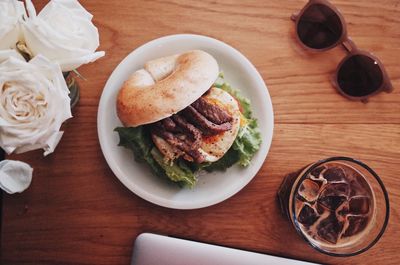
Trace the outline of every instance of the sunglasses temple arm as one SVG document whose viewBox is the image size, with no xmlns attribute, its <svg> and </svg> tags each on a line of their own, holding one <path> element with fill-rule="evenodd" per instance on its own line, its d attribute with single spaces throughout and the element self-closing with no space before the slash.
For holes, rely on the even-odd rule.
<svg viewBox="0 0 400 265">
<path fill-rule="evenodd" d="M 349 38 L 348 39 L 343 42 L 342 41 L 342 46 L 344 47 L 346 51 L 350 53 L 356 50 L 357 50 L 357 48 L 354 42 Z"/>
</svg>

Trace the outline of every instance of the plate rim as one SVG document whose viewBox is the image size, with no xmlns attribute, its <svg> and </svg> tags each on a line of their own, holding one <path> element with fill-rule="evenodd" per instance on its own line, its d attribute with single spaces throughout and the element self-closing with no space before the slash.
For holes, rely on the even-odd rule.
<svg viewBox="0 0 400 265">
<path fill-rule="evenodd" d="M 208 36 L 196 34 L 172 34 L 153 39 L 144 43 L 131 51 L 119 62 L 110 75 L 105 84 L 100 97 L 97 114 L 97 131 L 101 150 L 109 168 L 124 186 L 139 197 L 149 202 L 166 208 L 186 210 L 203 208 L 223 202 L 233 196 L 247 186 L 250 181 L 252 181 L 264 164 L 270 149 L 274 132 L 274 114 L 272 102 L 268 89 L 261 75 L 251 61 L 238 50 L 222 41 Z M 160 42 L 164 42 L 172 39 L 201 39 L 209 42 L 213 42 L 229 50 L 238 59 L 246 64 L 246 68 L 256 75 L 252 76 L 258 84 L 262 84 L 264 88 L 261 93 L 264 94 L 266 107 L 271 111 L 267 121 L 267 126 L 270 131 L 265 133 L 271 136 L 267 142 L 263 141 L 262 145 L 265 145 L 264 153 L 260 159 L 260 164 L 256 166 L 254 170 L 248 174 L 249 176 L 242 184 L 231 189 L 229 193 L 224 193 L 216 199 L 211 201 L 205 200 L 201 203 L 194 205 L 187 203 L 178 203 L 162 198 L 151 193 L 144 189 L 132 184 L 119 168 L 115 166 L 110 156 L 105 149 L 106 133 L 101 130 L 102 123 L 100 118 L 106 102 L 105 96 L 107 88 L 116 81 L 116 74 L 129 58 L 141 53 L 145 49 Z M 258 121 L 262 118 L 258 116 Z"/>
</svg>

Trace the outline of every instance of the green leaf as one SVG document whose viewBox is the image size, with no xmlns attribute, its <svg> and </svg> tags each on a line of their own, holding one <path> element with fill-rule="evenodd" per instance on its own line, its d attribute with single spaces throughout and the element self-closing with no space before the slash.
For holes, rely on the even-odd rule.
<svg viewBox="0 0 400 265">
<path fill-rule="evenodd" d="M 180 160 L 173 161 L 173 162 L 169 161 L 165 161 L 163 155 L 159 152 L 157 148 L 153 148 L 151 152 L 152 156 L 156 161 L 164 170 L 169 179 L 175 182 L 178 182 L 192 188 L 196 185 L 197 180 L 194 174 L 190 168 L 186 165 L 184 161 Z"/>
<path fill-rule="evenodd" d="M 138 127 L 118 127 L 113 130 L 119 133 L 120 141 L 118 145 L 131 149 L 134 153 L 137 160 L 142 161 L 144 157 L 150 155 L 150 152 L 154 145 L 150 137 L 150 132 L 147 131 L 143 125 Z"/>
<path fill-rule="evenodd" d="M 224 171 L 236 163 L 240 160 L 240 153 L 232 147 L 228 150 L 228 151 L 222 158 L 217 161 L 204 166 L 203 168 L 207 171 L 209 172 L 216 171 Z"/>
<path fill-rule="evenodd" d="M 134 154 L 135 160 L 139 162 L 146 162 L 156 175 L 163 178 L 168 178 L 168 177 L 163 169 L 152 156 L 150 152 L 154 146 L 153 142 L 151 141 L 149 132 L 142 126 L 137 127 L 128 127 L 130 128 L 122 127 L 118 127 L 113 130 L 119 133 L 120 141 L 118 145 L 130 149 Z"/>
<path fill-rule="evenodd" d="M 252 120 L 248 120 L 247 124 L 239 129 L 238 135 L 233 144 L 233 149 L 239 152 L 239 164 L 244 167 L 248 166 L 251 160 L 254 155 L 259 149 L 261 145 L 261 137 L 260 133 L 258 129 L 257 121 L 254 119 L 250 119 Z"/>
<path fill-rule="evenodd" d="M 230 94 L 237 100 L 240 105 L 241 109 L 240 107 L 242 113 L 245 118 L 250 119 L 252 118 L 251 104 L 250 100 L 242 96 L 238 90 L 234 89 L 227 83 L 224 83 L 220 84 L 216 84 L 214 85 L 222 89 Z"/>
<path fill-rule="evenodd" d="M 124 127 L 118 127 L 114 129 L 119 133 L 120 141 L 118 145 L 128 148 L 133 151 L 136 162 L 146 162 L 157 176 L 170 179 L 171 181 L 186 185 L 191 188 L 196 184 L 196 178 L 193 171 L 182 161 L 167 162 L 162 155 L 157 149 L 151 139 L 150 133 L 145 126 L 141 126 L 137 127 L 132 127 L 128 128 Z"/>
</svg>

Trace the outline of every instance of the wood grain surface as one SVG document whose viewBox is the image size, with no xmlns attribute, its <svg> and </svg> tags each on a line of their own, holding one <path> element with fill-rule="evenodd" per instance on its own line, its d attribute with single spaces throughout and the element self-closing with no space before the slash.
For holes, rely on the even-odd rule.
<svg viewBox="0 0 400 265">
<path fill-rule="evenodd" d="M 395 87 L 393 94 L 383 93 L 375 97 L 367 104 L 349 101 L 337 94 L 329 81 L 345 52 L 339 47 L 324 53 L 313 54 L 302 51 L 294 40 L 294 26 L 288 17 L 303 6 L 306 1 L 240 1 L 190 0 L 103 1 L 81 0 L 82 4 L 94 15 L 94 22 L 99 28 L 101 39 L 101 50 L 106 50 L 106 57 L 79 69 L 88 81 L 81 81 L 81 100 L 74 112 L 75 117 L 64 126 L 66 132 L 55 153 L 44 158 L 39 151 L 12 157 L 29 162 L 35 168 L 32 186 L 20 195 L 4 195 L 3 202 L 1 245 L 1 264 L 129 264 L 134 239 L 142 232 L 160 233 L 271 254 L 330 264 L 400 264 L 400 182 L 400 1 L 368 1 L 342 0 L 332 1 L 342 11 L 348 24 L 348 33 L 360 48 L 372 52 L 382 60 Z M 133 49 L 155 38 L 175 33 L 191 33 L 207 35 L 221 40 L 235 47 L 251 60 L 263 77 L 271 94 L 275 115 L 275 128 L 272 146 L 263 167 L 251 183 L 233 197 L 217 205 L 203 209 L 186 211 L 168 209 L 153 205 L 139 198 L 122 185 L 109 168 L 101 152 L 97 136 L 96 118 L 99 99 L 106 81 L 117 64 Z M 391 204 L 391 215 L 388 229 L 380 241 L 366 253 L 350 258 L 334 258 L 319 253 L 307 245 L 296 233 L 293 227 L 280 214 L 275 198 L 278 187 L 285 175 L 319 159 L 337 155 L 349 156 L 360 159 L 372 167 L 381 176 L 388 190 Z M 47 1 L 34 1 L 35 6 L 42 7 Z"/>
</svg>

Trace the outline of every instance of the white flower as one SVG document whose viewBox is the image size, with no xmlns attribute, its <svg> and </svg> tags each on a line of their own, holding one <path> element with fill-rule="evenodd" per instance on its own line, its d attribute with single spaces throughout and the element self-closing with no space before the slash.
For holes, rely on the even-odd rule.
<svg viewBox="0 0 400 265">
<path fill-rule="evenodd" d="M 16 43 L 20 38 L 20 22 L 23 16 L 25 16 L 25 11 L 23 2 L 18 1 L 14 0 L 0 0 L 0 50 L 5 49 L 14 48 Z"/>
<path fill-rule="evenodd" d="M 60 64 L 62 71 L 70 71 L 75 69 L 84 64 L 92 62 L 103 56 L 104 52 L 95 52 L 99 45 L 99 36 L 98 31 L 91 21 L 93 16 L 88 12 L 75 0 L 51 0 L 37 16 L 34 6 L 30 0 L 26 0 L 26 6 L 29 17 L 24 21 L 22 26 L 25 41 L 28 47 L 34 55 L 41 54 L 45 56 L 49 59 Z"/>
<path fill-rule="evenodd" d="M 12 56 L 8 59 L 0 63 L 0 146 L 9 154 L 13 152 L 19 153 L 41 148 L 45 149 L 44 155 L 53 152 L 58 143 L 61 138 L 63 132 L 60 132 L 60 128 L 63 122 L 71 117 L 69 92 L 59 66 L 40 55 L 35 57 L 28 63 L 21 59 Z"/>
<path fill-rule="evenodd" d="M 33 169 L 26 163 L 20 161 L 8 160 L 4 160 L 0 162 L 0 188 L 7 192 L 7 193 L 12 194 L 17 192 L 21 192 L 28 188 L 31 182 Z"/>
<path fill-rule="evenodd" d="M 24 60 L 24 59 L 16 50 L 10 49 L 6 49 L 8 50 L 0 50 L 0 63 L 12 57 L 22 60 Z"/>
</svg>

